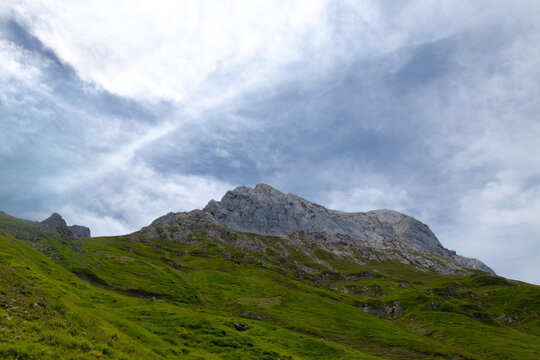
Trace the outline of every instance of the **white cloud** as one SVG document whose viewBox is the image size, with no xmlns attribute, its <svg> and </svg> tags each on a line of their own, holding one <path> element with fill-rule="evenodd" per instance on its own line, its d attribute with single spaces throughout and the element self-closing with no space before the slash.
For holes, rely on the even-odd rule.
<svg viewBox="0 0 540 360">
<path fill-rule="evenodd" d="M 482 254 L 482 260 L 493 265 L 494 269 L 504 276 L 536 283 L 540 283 L 540 275 L 536 272 L 531 270 L 531 265 L 536 264 L 540 256 L 540 223 L 538 215 L 540 211 L 540 178 L 532 179 L 524 178 L 510 171 L 498 174 L 497 180 L 486 183 L 482 188 L 471 190 L 460 198 L 461 207 L 458 211 L 459 217 L 456 223 L 460 225 L 447 233 L 450 239 L 463 251 L 469 254 Z"/>
<path fill-rule="evenodd" d="M 165 175 L 158 173 L 139 162 L 132 161 L 98 178 L 67 187 L 62 185 L 65 179 L 58 179 L 58 185 L 64 189 L 53 197 L 59 199 L 63 203 L 52 204 L 49 212 L 56 211 L 60 212 L 69 224 L 73 223 L 90 226 L 93 236 L 114 235 L 129 233 L 149 224 L 152 220 L 171 211 L 188 211 L 204 207 L 211 198 L 220 199 L 223 194 L 234 186 L 227 183 L 203 176 L 185 175 Z"/>
<path fill-rule="evenodd" d="M 2 84 L 2 91 L 0 91 L 0 101 L 6 106 L 13 106 L 23 103 L 28 100 L 15 95 L 20 87 L 22 86 L 39 90 L 44 94 L 48 92 L 48 87 L 39 81 L 43 73 L 40 68 L 42 64 L 29 52 L 20 49 L 7 41 L 0 38 L 0 84 Z"/>
<path fill-rule="evenodd" d="M 537 155 L 539 150 L 540 128 L 537 115 L 540 110 L 540 86 L 536 80 L 540 75 L 538 64 L 540 29 L 529 16 L 524 16 L 517 25 L 500 24 L 509 28 L 508 32 L 501 31 L 498 38 L 486 37 L 497 46 L 477 49 L 465 43 L 454 57 L 462 67 L 448 79 L 415 93 L 415 108 L 430 125 L 431 133 L 426 142 L 432 156 L 440 162 L 439 169 L 452 192 L 439 195 L 454 206 L 451 215 L 442 222 L 430 223 L 443 244 L 465 255 L 478 257 L 504 276 L 540 283 L 540 277 L 530 266 L 540 258 L 540 222 L 537 215 L 540 211 L 540 159 Z"/>
<path fill-rule="evenodd" d="M 340 210 L 359 211 L 388 208 L 405 211 L 429 224 L 445 245 L 469 256 L 477 256 L 505 275 L 540 282 L 530 274 L 532 259 L 540 259 L 538 213 L 539 140 L 540 56 L 540 32 L 537 19 L 539 3 L 524 1 L 493 1 L 461 2 L 410 1 L 390 4 L 378 1 L 186 1 L 182 2 L 17 0 L 0 9 L 2 17 L 9 12 L 88 82 L 69 86 L 88 86 L 89 95 L 105 90 L 146 101 L 172 100 L 175 110 L 151 124 L 92 110 L 92 104 L 83 109 L 65 93 L 50 91 L 46 60 L 0 39 L 0 104 L 14 110 L 3 121 L 1 155 L 27 154 L 28 169 L 46 163 L 47 171 L 32 178 L 23 196 L 40 192 L 51 198 L 50 211 L 60 211 L 70 221 L 90 225 L 96 234 L 129 232 L 149 223 L 151 219 L 169 211 L 199 207 L 237 184 L 172 171 L 162 174 L 146 161 L 156 159 L 161 164 L 181 158 L 191 162 L 189 169 L 197 168 L 197 160 L 218 167 L 223 158 L 246 183 L 263 173 L 277 182 L 270 185 L 307 189 L 320 196 L 321 203 Z M 342 93 L 331 91 L 345 81 L 353 84 L 342 89 L 380 99 L 380 111 L 352 113 L 357 126 L 340 122 L 343 132 L 378 128 L 372 152 L 366 135 L 358 138 L 369 145 L 352 149 L 349 154 L 317 152 L 328 126 L 342 113 L 334 108 L 367 106 L 361 101 L 342 102 Z M 440 42 L 449 50 L 431 61 L 447 61 L 452 72 L 397 96 L 386 80 L 405 67 L 421 47 Z M 265 102 L 291 84 L 298 93 L 314 91 L 317 101 L 298 94 L 299 104 L 288 117 L 273 116 L 273 112 L 284 114 L 293 103 L 282 105 Z M 413 131 L 419 147 L 395 144 L 404 154 L 394 154 L 393 143 L 384 144 L 384 136 L 401 131 L 407 136 Z M 262 102 L 268 109 L 242 111 L 251 100 Z M 216 148 L 200 154 L 201 137 Z M 407 123 L 399 125 L 394 113 L 403 113 Z M 36 149 L 25 146 L 27 137 L 33 139 Z M 7 189 L 21 177 L 15 176 L 2 188 Z M 344 151 L 342 146 L 327 146 L 328 151 Z M 263 118 L 255 118 L 259 111 L 271 114 Z M 512 269 L 501 254 L 511 256 Z M 334 137 L 350 141 L 352 136 L 341 135 Z M 326 157 L 320 164 L 314 156 Z M 276 120 L 293 124 L 274 124 Z"/>
<path fill-rule="evenodd" d="M 91 2 L 48 0 L 18 0 L 12 7 L 15 13 L 38 38 L 57 53 L 61 59 L 73 66 L 83 78 L 95 82 L 109 91 L 123 95 L 154 100 L 165 98 L 189 103 L 191 107 L 207 107 L 226 100 L 247 89 L 267 86 L 294 76 L 294 81 L 301 81 L 302 73 L 311 85 L 336 66 L 359 58 L 372 58 L 414 45 L 439 39 L 490 20 L 493 6 L 488 6 L 480 12 L 478 4 L 444 5 L 429 1 L 418 1 L 391 7 L 376 1 L 348 1 L 341 3 L 327 0 L 283 1 L 127 1 L 112 1 L 100 0 Z"/>
<path fill-rule="evenodd" d="M 389 189 L 391 190 L 374 187 L 353 187 L 353 188 L 341 191 L 331 191 L 329 195 L 328 206 L 330 208 L 350 212 L 364 212 L 372 210 L 383 209 L 403 210 L 407 207 L 411 200 L 405 190 Z"/>
<path fill-rule="evenodd" d="M 110 91 L 124 95 L 154 99 L 194 100 L 192 94 L 201 91 L 202 84 L 209 75 L 222 73 L 227 76 L 220 92 L 234 91 L 226 83 L 231 82 L 236 86 L 252 82 L 267 70 L 297 59 L 301 56 L 299 49 L 324 40 L 324 31 L 314 25 L 320 25 L 324 15 L 325 1 L 243 1 L 239 2 L 225 1 L 118 1 L 112 2 L 103 0 L 94 2 L 34 1 L 19 1 L 14 8 L 16 13 L 31 29 L 32 33 L 49 46 L 65 61 L 73 66 L 83 78 L 94 81 Z"/>
</svg>

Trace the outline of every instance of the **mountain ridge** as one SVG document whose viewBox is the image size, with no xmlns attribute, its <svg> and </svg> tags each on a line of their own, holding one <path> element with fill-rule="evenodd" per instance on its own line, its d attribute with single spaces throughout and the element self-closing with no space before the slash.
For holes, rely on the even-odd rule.
<svg viewBox="0 0 540 360">
<path fill-rule="evenodd" d="M 80 359 L 246 359 L 261 360 L 292 359 L 430 360 L 537 359 L 540 352 L 540 287 L 464 267 L 434 253 L 417 254 L 425 263 L 397 256 L 399 245 L 380 253 L 350 236 L 302 230 L 278 237 L 237 230 L 222 224 L 202 209 L 188 212 L 168 213 L 132 234 L 86 238 L 65 238 L 42 230 L 39 224 L 0 213 L 0 358 L 39 359 L 75 358 Z M 374 221 L 372 227 L 406 237 L 416 223 L 425 232 L 426 241 L 432 240 L 425 228 L 404 215 L 387 210 L 370 215 Z M 341 216 L 347 224 L 358 217 L 318 207 L 322 215 Z M 381 238 L 381 246 L 392 246 L 392 239 Z M 417 244 L 394 240 L 398 244 L 421 247 Z M 445 267 L 456 272 L 447 274 L 440 270 Z M 65 230 L 60 217 L 54 216 L 61 227 Z M 291 194 L 291 201 L 303 202 Z M 296 227 L 309 224 L 294 221 Z"/>
<path fill-rule="evenodd" d="M 361 212 L 345 212 L 327 208 L 291 193 L 286 194 L 266 184 L 257 184 L 254 188 L 240 186 L 226 192 L 220 201 L 212 200 L 201 210 L 194 210 L 188 213 L 177 213 L 171 212 L 156 219 L 150 225 L 143 227 L 140 231 L 151 237 L 158 237 L 157 231 L 149 229 L 162 223 L 183 222 L 186 214 L 196 214 L 205 231 L 214 227 L 212 221 L 234 231 L 269 236 L 283 237 L 293 246 L 304 251 L 306 247 L 315 246 L 330 252 L 349 262 L 363 263 L 367 261 L 380 261 L 393 260 L 412 265 L 425 270 L 431 270 L 444 274 L 466 274 L 473 270 L 479 270 L 495 275 L 494 271 L 480 260 L 459 255 L 454 251 L 444 247 L 427 225 L 412 217 L 394 210 L 384 209 Z M 37 224 L 40 230 L 53 236 L 71 240 L 78 238 L 90 238 L 90 228 L 80 225 L 68 225 L 58 212 Z M 35 240 L 39 238 L 38 234 L 14 233 L 20 237 Z M 244 237 L 241 246 L 257 247 L 253 240 Z M 182 230 L 180 234 L 168 234 L 171 239 L 185 236 Z M 323 260 L 314 258 L 318 262 Z"/>
<path fill-rule="evenodd" d="M 323 237 L 327 244 L 334 244 L 357 249 L 367 248 L 388 259 L 388 251 L 398 251 L 390 258 L 394 260 L 407 261 L 414 263 L 422 262 L 420 254 L 437 256 L 439 261 L 443 259 L 445 265 L 440 266 L 429 261 L 426 267 L 434 266 L 436 271 L 444 273 L 460 272 L 450 262 L 468 268 L 476 269 L 495 274 L 493 270 L 479 260 L 461 256 L 443 246 L 427 225 L 412 217 L 393 210 L 386 209 L 351 213 L 328 209 L 323 206 L 304 199 L 292 193 L 286 194 L 266 184 L 258 184 L 253 188 L 240 186 L 226 193 L 220 201 L 211 200 L 203 210 L 219 223 L 236 230 L 270 236 L 302 237 L 316 241 Z"/>
</svg>

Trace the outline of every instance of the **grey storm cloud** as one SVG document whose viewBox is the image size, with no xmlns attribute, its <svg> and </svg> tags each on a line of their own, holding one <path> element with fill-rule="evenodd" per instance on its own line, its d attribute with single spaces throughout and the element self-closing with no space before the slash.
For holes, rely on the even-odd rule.
<svg viewBox="0 0 540 360">
<path fill-rule="evenodd" d="M 502 275 L 540 283 L 535 264 L 540 258 L 540 173 L 539 146 L 540 76 L 540 27 L 536 22 L 539 7 L 531 2 L 480 2 L 438 6 L 422 1 L 395 3 L 321 2 L 313 12 L 294 7 L 289 15 L 308 13 L 306 19 L 264 24 L 275 32 L 298 20 L 297 28 L 267 36 L 268 29 L 259 29 L 254 40 L 235 33 L 222 41 L 237 47 L 216 49 L 217 55 L 200 54 L 200 64 L 185 72 L 168 59 L 145 58 L 128 39 L 114 37 L 116 29 L 111 24 L 112 42 L 100 47 L 107 37 L 91 32 L 94 39 L 52 10 L 37 21 L 40 15 L 27 2 L 5 15 L 1 24 L 0 91 L 0 165 L 2 169 L 1 210 L 37 220 L 56 210 L 73 222 L 88 224 L 97 235 L 135 231 L 163 213 L 199 207 L 233 187 L 264 182 L 333 208 L 349 211 L 391 208 L 405 212 L 429 224 L 445 246 L 484 261 Z M 86 39 L 84 46 L 75 45 L 66 33 L 63 43 L 51 29 L 41 25 L 47 15 Z M 157 55 L 180 56 L 177 44 L 168 45 L 164 33 L 158 34 L 163 43 L 154 50 Z M 197 50 L 201 45 L 186 44 L 187 48 Z M 185 57 L 177 63 L 189 65 Z M 255 27 L 241 21 L 239 26 Z"/>
</svg>

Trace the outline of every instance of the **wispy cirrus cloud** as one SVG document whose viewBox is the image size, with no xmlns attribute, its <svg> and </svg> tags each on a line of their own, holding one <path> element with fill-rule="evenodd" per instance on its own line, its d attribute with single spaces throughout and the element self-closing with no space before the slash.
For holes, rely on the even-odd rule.
<svg viewBox="0 0 540 360">
<path fill-rule="evenodd" d="M 322 1 L 275 2 L 259 1 L 227 2 L 197 1 L 173 2 L 168 1 L 140 2 L 123 1 L 112 3 L 105 1 L 89 4 L 78 2 L 68 3 L 44 1 L 20 1 L 13 7 L 15 15 L 35 34 L 46 43 L 51 45 L 60 58 L 75 66 L 82 78 L 99 84 L 111 92 L 138 98 L 185 100 L 195 103 L 209 104 L 212 98 L 220 99 L 224 94 L 237 92 L 236 88 L 246 86 L 268 75 L 269 69 L 276 68 L 302 56 L 300 49 L 323 40 L 324 30 L 319 28 L 326 2 Z M 205 83 L 207 77 L 212 77 L 212 81 Z"/>
</svg>

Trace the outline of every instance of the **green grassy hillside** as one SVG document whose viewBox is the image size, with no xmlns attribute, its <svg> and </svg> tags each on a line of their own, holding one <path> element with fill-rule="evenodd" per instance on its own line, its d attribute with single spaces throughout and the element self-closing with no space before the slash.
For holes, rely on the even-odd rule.
<svg viewBox="0 0 540 360">
<path fill-rule="evenodd" d="M 151 238 L 141 232 L 125 236 L 72 240 L 56 239 L 38 230 L 37 224 L 0 214 L 0 358 L 24 359 L 324 359 L 540 359 L 540 287 L 477 272 L 467 276 L 451 276 L 422 271 L 402 263 L 376 262 L 361 264 L 340 260 L 332 254 L 315 248 L 308 254 L 289 247 L 286 257 L 270 249 L 285 245 L 278 238 L 242 234 L 270 245 L 265 251 L 243 249 L 237 245 L 235 235 L 219 239 L 200 229 L 189 229 L 189 235 L 182 240 L 172 240 L 164 234 Z M 235 323 L 248 322 L 252 328 L 238 332 Z M 166 229 L 168 233 L 184 229 Z"/>
</svg>

